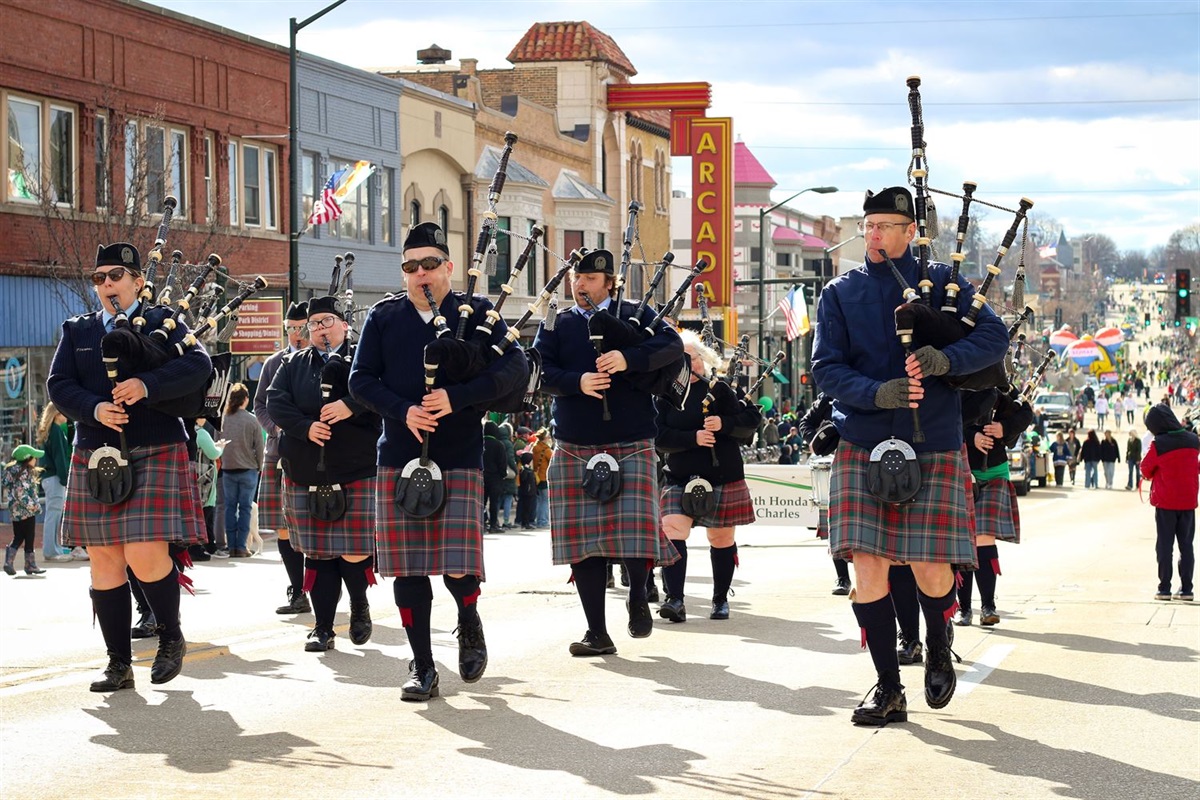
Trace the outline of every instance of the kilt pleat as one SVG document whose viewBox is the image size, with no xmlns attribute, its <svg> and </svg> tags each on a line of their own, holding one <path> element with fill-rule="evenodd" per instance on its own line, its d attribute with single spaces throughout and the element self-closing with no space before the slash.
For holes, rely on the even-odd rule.
<svg viewBox="0 0 1200 800">
<path fill-rule="evenodd" d="M 733 482 L 713 487 L 716 505 L 713 514 L 709 516 L 693 519 L 691 527 L 726 528 L 755 523 L 756 519 L 752 499 L 745 480 L 741 479 Z M 683 494 L 683 486 L 669 484 L 663 487 L 661 494 L 661 509 L 663 514 L 683 514 L 681 502 Z"/>
<path fill-rule="evenodd" d="M 379 574 L 388 577 L 414 577 L 451 574 L 475 575 L 481 580 L 485 579 L 483 552 L 483 518 L 485 498 L 482 470 L 456 469 L 443 472 L 446 496 L 445 505 L 439 513 L 424 519 L 411 518 L 397 507 L 394 500 L 396 484 L 402 469 L 379 466 L 376 487 L 376 561 Z"/>
<path fill-rule="evenodd" d="M 258 486 L 256 501 L 258 505 L 259 521 L 260 528 L 268 528 L 276 531 L 289 526 L 284 514 L 286 502 L 281 482 L 282 474 L 277 458 L 265 458 Z"/>
<path fill-rule="evenodd" d="M 678 559 L 678 552 L 661 530 L 659 494 L 656 471 L 657 458 L 651 441 L 592 446 L 584 446 L 560 442 L 551 460 L 548 472 L 550 491 L 550 518 L 553 564 L 569 565 L 591 557 L 652 559 L 659 564 L 670 564 Z M 621 492 L 609 502 L 601 503 L 588 496 L 582 488 L 587 462 L 591 457 L 605 451 L 618 461 L 621 473 Z"/>
<path fill-rule="evenodd" d="M 93 499 L 87 490 L 87 463 L 92 451 L 78 448 L 73 451 L 67 485 L 63 522 L 63 543 L 70 546 L 100 546 L 159 541 L 187 545 L 206 541 L 198 487 L 192 472 L 185 443 L 133 448 L 129 456 L 134 475 L 134 488 L 129 499 L 110 507 Z"/>
<path fill-rule="evenodd" d="M 838 446 L 831 476 L 829 521 L 831 553 L 837 558 L 851 558 L 854 552 L 864 552 L 901 562 L 946 563 L 973 569 L 976 563 L 973 523 L 973 504 L 968 501 L 970 475 L 963 451 L 917 453 L 922 475 L 922 485 L 913 503 L 897 506 L 880 501 L 868 491 L 866 475 L 871 451 L 843 440 Z"/>
<path fill-rule="evenodd" d="M 286 494 L 288 508 L 294 509 L 295 526 L 289 529 L 293 547 L 308 556 L 315 558 L 335 558 L 345 554 L 370 555 L 375 551 L 376 477 L 366 478 L 342 485 L 346 498 L 347 508 L 343 517 L 335 522 L 324 522 L 313 517 L 308 510 L 309 486 L 294 483 L 284 475 L 283 490 Z"/>
<path fill-rule="evenodd" d="M 980 487 L 979 494 L 974 503 L 977 536 L 986 535 L 994 536 L 998 540 L 1014 543 L 1020 543 L 1020 522 L 1016 491 L 1010 480 L 997 479 L 985 482 Z"/>
</svg>

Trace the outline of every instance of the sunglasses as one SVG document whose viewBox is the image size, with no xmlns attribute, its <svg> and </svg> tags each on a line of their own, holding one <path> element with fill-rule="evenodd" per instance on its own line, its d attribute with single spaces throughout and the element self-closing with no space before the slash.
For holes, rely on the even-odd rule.
<svg viewBox="0 0 1200 800">
<path fill-rule="evenodd" d="M 106 280 L 110 280 L 115 283 L 123 279 L 127 272 L 131 275 L 137 274 L 134 270 L 123 267 L 118 267 L 109 271 L 96 271 L 92 273 L 90 277 L 93 284 L 100 287 Z"/>
<path fill-rule="evenodd" d="M 421 259 L 404 261 L 401 265 L 403 272 L 407 274 L 413 274 L 420 268 L 428 272 L 435 270 L 449 259 L 435 256 L 428 256 Z"/>
</svg>

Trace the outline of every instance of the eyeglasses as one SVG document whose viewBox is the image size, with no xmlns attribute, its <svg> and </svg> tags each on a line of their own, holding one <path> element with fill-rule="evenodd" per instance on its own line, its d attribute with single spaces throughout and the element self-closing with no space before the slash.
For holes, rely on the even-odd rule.
<svg viewBox="0 0 1200 800">
<path fill-rule="evenodd" d="M 132 275 L 138 274 L 131 269 L 123 267 L 117 267 L 109 271 L 96 271 L 92 273 L 90 277 L 93 284 L 100 287 L 106 280 L 110 280 L 115 283 L 123 279 L 127 272 Z"/>
<path fill-rule="evenodd" d="M 298 325 L 285 325 L 285 332 L 289 334 L 302 334 L 308 330 L 308 324 L 300 324 Z"/>
<path fill-rule="evenodd" d="M 857 227 L 859 232 L 868 234 L 877 230 L 882 234 L 886 234 L 893 229 L 904 228 L 913 223 L 880 222 L 878 223 L 871 222 L 860 222 Z"/>
<path fill-rule="evenodd" d="M 428 272 L 435 270 L 449 259 L 436 256 L 428 256 L 421 259 L 404 261 L 401 265 L 403 272 L 407 274 L 413 274 L 420 268 Z"/>
<path fill-rule="evenodd" d="M 320 320 L 307 322 L 306 327 L 309 332 L 315 332 L 332 327 L 339 318 L 334 315 L 331 315 Z"/>
</svg>

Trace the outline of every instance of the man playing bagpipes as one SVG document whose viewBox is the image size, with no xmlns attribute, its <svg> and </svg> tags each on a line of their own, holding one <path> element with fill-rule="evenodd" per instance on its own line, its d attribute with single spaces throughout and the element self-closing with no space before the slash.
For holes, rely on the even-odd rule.
<svg viewBox="0 0 1200 800">
<path fill-rule="evenodd" d="M 968 374 L 1001 361 L 1009 344 L 1005 326 L 986 305 L 980 311 L 970 334 L 941 349 L 926 346 L 907 356 L 896 333 L 895 311 L 906 300 L 889 260 L 911 287 L 919 282 L 919 265 L 908 249 L 917 231 L 912 194 L 904 187 L 892 187 L 866 197 L 863 207 L 867 262 L 827 284 L 820 301 L 813 364 L 815 380 L 834 400 L 833 421 L 841 437 L 830 480 L 830 546 L 834 557 L 853 558 L 857 583 L 854 610 L 879 677 L 873 696 L 855 709 L 852 719 L 857 724 L 880 725 L 908 718 L 896 651 L 896 621 L 888 593 L 888 572 L 891 562 L 911 563 L 920 591 L 920 603 L 927 622 L 926 698 L 931 708 L 945 707 L 956 686 L 945 626 L 955 607 L 953 564 L 974 565 L 975 556 L 968 516 L 968 470 L 964 455 L 959 395 L 941 376 Z M 973 286 L 960 278 L 957 306 L 960 316 L 972 308 Z M 943 293 L 951 268 L 937 264 L 930 266 L 934 284 Z M 918 405 L 925 435 L 914 437 Z"/>
<path fill-rule="evenodd" d="M 285 315 L 284 330 L 288 345 L 269 357 L 263 365 L 253 403 L 253 413 L 267 435 L 257 497 L 260 527 L 276 530 L 278 550 L 289 579 L 286 604 L 275 609 L 278 614 L 310 613 L 311 607 L 303 588 L 304 578 L 304 556 L 295 550 L 290 539 L 290 533 L 285 516 L 278 447 L 281 433 L 267 412 L 267 392 L 284 358 L 308 346 L 309 338 L 307 325 L 308 306 L 305 301 L 291 303 Z"/>
<path fill-rule="evenodd" d="M 623 560 L 629 572 L 628 631 L 633 638 L 649 637 L 654 623 L 646 597 L 647 573 L 654 563 L 672 564 L 679 556 L 661 531 L 654 442 L 657 433 L 654 395 L 634 379 L 663 369 L 681 360 L 683 349 L 679 334 L 660 320 L 650 335 L 614 316 L 605 321 L 634 330 L 637 342 L 609 348 L 592 318 L 617 313 L 622 319 L 634 312 L 634 303 L 614 303 L 615 284 L 613 255 L 604 249 L 586 253 L 574 268 L 571 285 L 576 305 L 558 314 L 552 327 L 543 322 L 533 344 L 542 356 L 542 389 L 552 396 L 557 446 L 549 468 L 553 563 L 570 565 L 588 626 L 582 640 L 569 645 L 572 656 L 613 654 L 617 650 L 607 630 L 604 605 L 608 559 Z"/>
<path fill-rule="evenodd" d="M 476 604 L 484 578 L 483 533 L 482 417 L 491 404 L 515 391 L 525 392 L 529 371 L 521 348 L 509 347 L 489 361 L 482 347 L 453 337 L 444 318 L 467 311 L 469 331 L 475 332 L 493 306 L 486 298 L 451 292 L 453 266 L 443 230 L 433 222 L 414 225 L 404 243 L 402 265 L 407 293 L 375 304 L 365 321 L 350 377 L 351 396 L 383 417 L 383 434 L 378 443 L 378 466 L 376 540 L 379 574 L 395 577 L 395 598 L 414 657 L 401 699 L 421 702 L 439 694 L 439 678 L 432 655 L 430 624 L 433 594 L 429 576 L 441 574 L 458 607 L 459 672 L 465 683 L 479 680 L 487 664 L 487 650 Z M 495 325 L 488 343 L 504 338 L 507 328 L 501 319 Z M 428 392 L 424 377 L 433 379 Z"/>
<path fill-rule="evenodd" d="M 268 390 L 267 411 L 280 432 L 279 451 L 289 528 L 294 534 L 294 548 L 305 557 L 305 579 L 301 590 L 310 594 L 316 624 L 304 649 L 313 653 L 334 649 L 333 624 L 343 582 L 350 596 L 350 640 L 358 646 L 369 641 L 373 630 L 366 590 L 374 582 L 376 445 L 381 429 L 380 417 L 349 396 L 348 382 L 353 349 L 347 339 L 349 328 L 335 296 L 313 298 L 307 305 L 310 346 L 284 358 Z"/>
<path fill-rule="evenodd" d="M 185 546 L 205 541 L 198 496 L 186 453 L 187 431 L 181 417 L 157 409 L 158 405 L 204 390 L 213 367 L 202 345 L 184 342 L 191 336 L 182 322 L 165 334 L 164 345 L 183 352 L 154 367 L 102 359 L 109 351 L 103 341 L 120 327 L 133 337 L 149 338 L 148 331 L 158 332 L 172 310 L 138 300 L 146 281 L 135 246 L 121 242 L 98 248 L 95 271 L 90 275 L 103 310 L 65 320 L 47 381 L 48 395 L 57 408 L 77 424 L 63 522 L 64 545 L 87 547 L 90 558 L 92 603 L 110 659 L 101 679 L 91 684 L 91 691 L 105 692 L 134 687 L 130 634 L 132 610 L 126 567 L 132 568 L 157 622 L 159 645 L 151 670 L 151 683 L 164 684 L 180 674 L 186 648 L 179 617 L 180 575 L 168 551 L 169 542 Z"/>
</svg>

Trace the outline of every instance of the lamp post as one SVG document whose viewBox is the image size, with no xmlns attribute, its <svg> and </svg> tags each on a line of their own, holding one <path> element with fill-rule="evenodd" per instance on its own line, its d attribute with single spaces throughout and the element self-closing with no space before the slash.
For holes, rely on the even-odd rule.
<svg viewBox="0 0 1200 800">
<path fill-rule="evenodd" d="M 347 0 L 337 0 L 299 23 L 295 17 L 289 20 L 289 174 L 290 178 L 289 219 L 289 301 L 294 302 L 299 294 L 300 184 L 298 145 L 299 102 L 297 94 L 297 59 L 296 38 L 298 32 L 345 2 Z"/>
<path fill-rule="evenodd" d="M 792 195 L 783 201 L 767 208 L 759 211 L 760 232 L 759 239 L 759 271 L 757 283 L 758 289 L 758 354 L 760 362 L 766 361 L 765 348 L 765 308 L 766 302 L 765 293 L 766 239 L 767 217 L 770 213 L 803 194 L 810 191 L 821 194 L 833 193 L 838 191 L 837 187 L 830 186 L 809 187 Z"/>
</svg>

